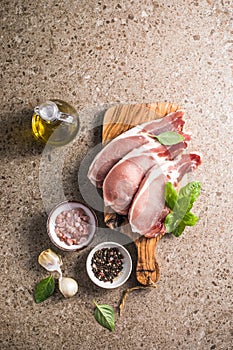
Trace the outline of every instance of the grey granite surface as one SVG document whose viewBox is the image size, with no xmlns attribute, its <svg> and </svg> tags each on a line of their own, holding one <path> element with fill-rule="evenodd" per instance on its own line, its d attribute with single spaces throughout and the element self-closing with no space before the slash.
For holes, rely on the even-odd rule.
<svg viewBox="0 0 233 350">
<path fill-rule="evenodd" d="M 1 231 L 0 350 L 63 349 L 108 349 L 205 350 L 214 349 L 229 350 L 233 348 L 233 285 L 232 184 L 232 165 L 233 91 L 232 86 L 233 64 L 233 4 L 231 0 L 126 1 L 73 1 L 57 1 L 1 0 L 1 112 L 0 138 L 1 176 Z M 106 109 L 119 103 L 147 103 L 165 100 L 178 103 L 186 110 L 187 129 L 194 135 L 189 150 L 199 150 L 203 155 L 203 164 L 192 177 L 202 182 L 202 193 L 194 209 L 201 221 L 193 228 L 188 228 L 180 238 L 169 235 L 160 240 L 156 252 L 161 270 L 161 276 L 156 289 L 136 291 L 129 296 L 122 318 L 117 315 L 117 307 L 125 289 L 136 285 L 134 273 L 124 286 L 112 291 L 101 290 L 89 280 L 85 271 L 85 261 L 91 246 L 80 252 L 66 253 L 54 248 L 46 233 L 47 214 L 54 202 L 64 197 L 83 200 L 78 187 L 78 171 L 86 154 L 100 141 L 100 128 L 94 128 Z M 59 180 L 62 184 L 62 193 L 57 190 L 51 177 L 51 196 L 47 196 L 49 182 L 44 182 L 43 173 L 47 149 L 37 143 L 31 136 L 31 118 L 34 106 L 50 98 L 61 98 L 76 107 L 80 114 L 80 131 L 76 139 L 63 150 Z M 49 274 L 37 263 L 38 253 L 49 247 L 60 253 L 64 261 L 63 273 L 77 279 L 79 284 L 79 293 L 73 299 L 65 299 L 57 292 L 46 302 L 36 305 L 34 299 L 35 284 Z M 113 306 L 116 311 L 116 328 L 112 333 L 97 324 L 93 316 L 93 299 Z M 99 213 L 100 229 L 92 244 L 113 238 L 113 233 L 104 228 L 101 212 Z M 136 251 L 134 245 L 114 231 L 114 239 L 126 245 L 136 264 Z"/>
</svg>

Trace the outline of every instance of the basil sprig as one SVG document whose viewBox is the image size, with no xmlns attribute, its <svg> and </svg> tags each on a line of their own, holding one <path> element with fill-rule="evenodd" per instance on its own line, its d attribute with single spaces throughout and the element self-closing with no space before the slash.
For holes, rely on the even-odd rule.
<svg viewBox="0 0 233 350">
<path fill-rule="evenodd" d="M 35 299 L 36 303 L 40 303 L 47 299 L 54 293 L 55 285 L 55 281 L 52 275 L 50 275 L 50 276 L 42 280 L 37 284 L 35 294 Z"/>
<path fill-rule="evenodd" d="M 170 233 L 171 231 L 177 238 L 181 235 L 184 230 L 186 226 L 194 226 L 197 222 L 200 219 L 190 211 L 194 203 L 200 194 L 201 186 L 200 182 L 193 181 L 189 183 L 185 186 L 177 193 L 177 192 L 171 182 L 166 183 L 165 188 L 165 194 L 164 192 L 166 206 L 172 210 L 166 217 L 165 222 L 166 232 Z"/>
<path fill-rule="evenodd" d="M 111 331 L 113 331 L 115 327 L 115 316 L 114 311 L 112 307 L 106 304 L 99 305 L 98 303 L 94 301 L 95 306 L 94 316 L 97 322 L 104 327 L 110 330 Z"/>
</svg>

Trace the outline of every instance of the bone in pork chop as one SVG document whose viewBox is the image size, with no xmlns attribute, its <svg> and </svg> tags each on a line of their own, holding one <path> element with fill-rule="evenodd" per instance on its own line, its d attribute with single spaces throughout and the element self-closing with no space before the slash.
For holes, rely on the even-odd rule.
<svg viewBox="0 0 233 350">
<path fill-rule="evenodd" d="M 154 237 L 165 232 L 164 220 L 169 211 L 165 206 L 164 193 L 165 183 L 169 181 L 173 183 L 173 185 L 177 187 L 179 182 L 185 174 L 194 170 L 201 164 L 201 158 L 199 154 L 195 153 L 183 155 L 180 160 L 172 161 L 168 161 L 160 166 L 156 165 L 150 169 L 142 181 L 131 205 L 128 216 L 131 227 L 133 232 L 136 232 L 149 238 Z"/>
<path fill-rule="evenodd" d="M 97 187 L 102 187 L 105 178 L 107 174 L 114 165 L 128 153 L 134 149 L 139 147 L 150 142 L 154 142 L 154 140 L 146 135 L 140 133 L 143 132 L 158 135 L 163 132 L 168 131 L 173 131 L 182 133 L 184 123 L 183 117 L 184 113 L 183 109 L 169 114 L 163 118 L 147 122 L 140 125 L 136 126 L 122 134 L 117 137 L 106 145 L 97 155 L 94 159 L 89 169 L 88 173 L 88 177 L 93 184 Z"/>
<path fill-rule="evenodd" d="M 161 164 L 166 161 L 174 159 L 179 154 L 187 147 L 187 141 L 190 140 L 190 135 L 184 134 L 187 140 L 171 146 L 165 146 L 156 141 L 152 143 L 151 142 L 135 149 L 127 154 L 124 158 L 114 165 L 105 178 L 103 185 L 103 194 L 105 205 L 110 206 L 118 213 L 123 215 L 127 215 L 129 207 L 136 192 L 144 176 L 149 169 L 156 164 Z"/>
</svg>

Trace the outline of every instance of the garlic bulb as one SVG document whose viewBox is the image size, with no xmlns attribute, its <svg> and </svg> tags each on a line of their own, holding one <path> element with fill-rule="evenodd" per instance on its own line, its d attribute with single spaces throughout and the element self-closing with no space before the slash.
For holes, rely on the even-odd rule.
<svg viewBox="0 0 233 350">
<path fill-rule="evenodd" d="M 62 293 L 64 297 L 68 298 L 73 296 L 77 293 L 78 289 L 78 285 L 76 281 L 74 279 L 66 277 L 63 277 L 59 279 L 59 289 L 61 293 Z"/>
<path fill-rule="evenodd" d="M 57 271 L 60 275 L 61 278 L 62 274 L 60 266 L 62 265 L 62 261 L 60 256 L 59 256 L 50 249 L 48 249 L 46 250 L 41 252 L 41 253 L 38 258 L 38 260 L 39 264 L 47 270 L 50 271 Z"/>
</svg>

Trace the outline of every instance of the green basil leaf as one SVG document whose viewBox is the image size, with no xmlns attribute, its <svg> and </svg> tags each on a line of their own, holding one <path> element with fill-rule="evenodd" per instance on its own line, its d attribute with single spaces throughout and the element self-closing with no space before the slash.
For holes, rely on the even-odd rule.
<svg viewBox="0 0 233 350">
<path fill-rule="evenodd" d="M 193 204 L 199 196 L 200 194 L 201 189 L 201 185 L 200 182 L 194 181 L 189 183 L 185 186 L 179 191 L 179 198 L 180 198 L 184 197 L 189 198 L 189 204 L 187 210 L 187 212 L 190 211 L 193 205 Z"/>
<path fill-rule="evenodd" d="M 53 277 L 52 275 L 42 280 L 38 283 L 36 287 L 35 298 L 36 303 L 40 303 L 42 302 L 51 296 L 54 292 L 55 286 L 55 282 Z"/>
<path fill-rule="evenodd" d="M 199 218 L 197 216 L 190 212 L 186 213 L 183 219 L 183 221 L 186 226 L 193 226 L 198 222 Z"/>
<path fill-rule="evenodd" d="M 174 229 L 172 233 L 177 237 L 179 237 L 182 233 L 184 230 L 186 225 L 185 224 L 182 220 L 179 225 Z"/>
<path fill-rule="evenodd" d="M 173 185 L 171 182 L 167 182 L 165 185 L 165 194 L 164 192 L 165 203 L 168 208 L 173 209 L 177 200 L 178 196 L 178 194 Z"/>
<path fill-rule="evenodd" d="M 94 303 L 96 307 L 94 312 L 94 316 L 97 322 L 104 327 L 110 330 L 111 331 L 113 331 L 115 327 L 115 315 L 114 311 L 112 307 L 106 304 L 98 305 L 94 300 Z"/>
<path fill-rule="evenodd" d="M 165 221 L 166 232 L 169 233 L 173 231 L 174 227 L 173 223 L 174 223 L 173 213 L 170 213 L 166 216 Z"/>
<path fill-rule="evenodd" d="M 173 145 L 178 143 L 184 140 L 184 137 L 178 133 L 170 131 L 166 132 L 164 132 L 160 134 L 155 136 L 156 139 L 163 145 Z"/>
<path fill-rule="evenodd" d="M 178 200 L 175 205 L 172 212 L 168 214 L 165 220 L 165 222 L 166 232 L 170 233 L 171 232 L 175 233 L 174 232 L 176 229 L 176 232 L 182 233 L 184 229 L 183 228 L 181 232 L 181 229 L 179 226 L 182 224 L 182 228 L 186 226 L 194 226 L 198 219 L 195 215 L 190 212 L 186 213 L 190 203 L 190 198 L 186 197 L 183 197 L 179 199 Z"/>
<path fill-rule="evenodd" d="M 178 216 L 173 212 L 169 214 L 166 217 L 165 222 L 166 232 L 169 233 L 174 231 L 176 227 L 178 227 L 182 220 L 183 219 Z"/>
<path fill-rule="evenodd" d="M 179 197 L 177 201 L 173 210 L 176 215 L 183 219 L 186 213 L 189 212 L 189 209 L 191 201 L 191 197 L 187 197 L 189 196 L 185 197 Z"/>
<path fill-rule="evenodd" d="M 190 212 L 191 208 L 192 208 L 193 204 L 199 196 L 201 190 L 201 186 L 200 182 L 193 181 L 188 184 L 182 188 L 179 192 L 178 197 L 174 188 L 171 183 L 167 183 L 165 187 L 165 202 L 168 207 L 173 211 L 166 216 L 165 222 L 166 232 L 170 233 L 171 231 L 178 238 L 184 230 L 186 226 L 194 226 L 197 222 L 199 220 L 197 216 Z"/>
</svg>

